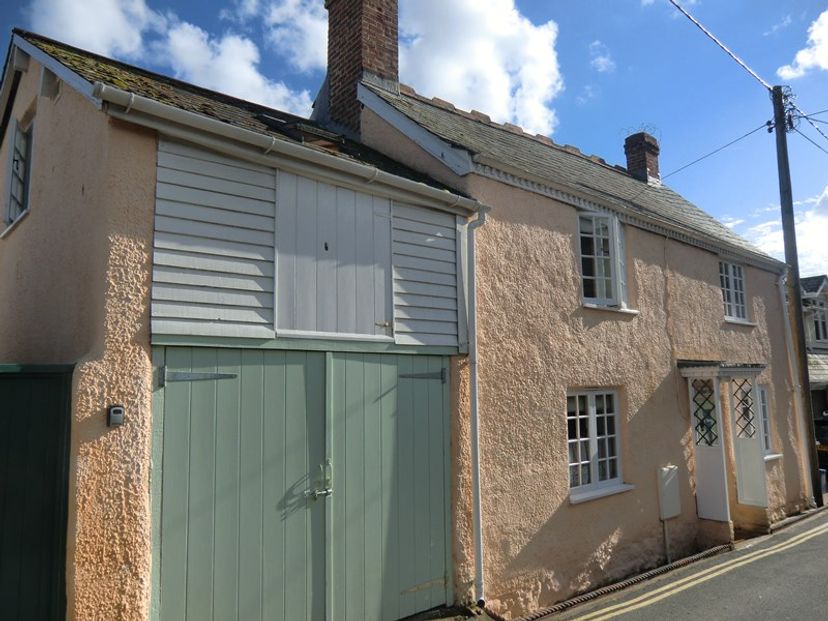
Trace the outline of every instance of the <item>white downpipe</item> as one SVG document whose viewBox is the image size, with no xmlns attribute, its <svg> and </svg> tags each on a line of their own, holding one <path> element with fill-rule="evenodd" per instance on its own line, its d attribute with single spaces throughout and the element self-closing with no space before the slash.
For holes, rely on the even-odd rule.
<svg viewBox="0 0 828 621">
<path fill-rule="evenodd" d="M 810 461 L 807 453 L 808 443 L 808 426 L 805 417 L 804 403 L 802 403 L 801 392 L 802 388 L 799 381 L 799 375 L 796 371 L 795 354 L 793 347 L 793 341 L 785 287 L 787 275 L 782 273 L 777 281 L 783 313 L 784 332 L 787 354 L 789 377 L 794 395 L 794 406 L 799 415 L 799 439 L 803 452 L 799 459 L 801 472 L 805 475 L 805 491 L 812 506 L 814 505 L 814 492 L 812 484 Z M 811 438 L 811 442 L 816 441 Z"/>
<path fill-rule="evenodd" d="M 123 116 L 137 112 L 259 148 L 262 154 L 280 155 L 357 177 L 368 183 L 380 183 L 410 193 L 426 197 L 450 210 L 468 215 L 479 210 L 480 204 L 476 201 L 383 171 L 375 167 L 340 157 L 312 148 L 239 127 L 202 115 L 161 103 L 152 99 L 97 82 L 92 93 L 101 100 L 124 108 Z M 140 119 L 135 116 L 135 122 L 140 123 Z"/>
<path fill-rule="evenodd" d="M 468 290 L 469 308 L 468 317 L 469 339 L 470 402 L 472 489 L 473 531 L 475 551 L 475 600 L 481 608 L 485 603 L 485 591 L 482 520 L 482 505 L 480 479 L 479 422 L 478 409 L 478 360 L 477 339 L 476 276 L 475 230 L 485 224 L 488 207 L 482 207 L 478 213 L 478 218 L 468 225 Z"/>
</svg>

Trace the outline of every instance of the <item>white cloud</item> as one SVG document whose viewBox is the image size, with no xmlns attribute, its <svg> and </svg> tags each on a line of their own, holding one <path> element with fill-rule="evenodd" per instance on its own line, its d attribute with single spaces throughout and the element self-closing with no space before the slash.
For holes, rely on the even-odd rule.
<svg viewBox="0 0 828 621">
<path fill-rule="evenodd" d="M 28 10 L 31 27 L 35 31 L 101 54 L 137 62 L 153 59 L 157 64 L 169 67 L 176 77 L 216 91 L 305 116 L 311 111 L 311 97 L 307 91 L 294 91 L 281 82 L 270 80 L 259 70 L 260 50 L 250 38 L 230 33 L 215 37 L 193 24 L 179 20 L 174 14 L 162 15 L 148 6 L 144 0 L 87 0 L 70 2 L 63 0 L 32 0 Z M 239 0 L 235 7 L 237 16 L 251 15 L 260 9 L 258 0 Z"/>
<path fill-rule="evenodd" d="M 811 70 L 816 69 L 828 70 L 828 10 L 825 10 L 810 26 L 808 32 L 808 45 L 796 53 L 793 63 L 780 67 L 777 71 L 777 75 L 784 80 L 789 80 L 801 77 Z"/>
<path fill-rule="evenodd" d="M 801 274 L 825 273 L 828 266 L 828 247 L 825 243 L 825 233 L 828 229 L 828 185 L 821 194 L 795 203 L 799 206 L 795 214 L 797 243 Z M 747 228 L 742 235 L 756 246 L 775 257 L 784 260 L 784 242 L 781 221 L 775 218 Z"/>
<path fill-rule="evenodd" d="M 729 216 L 725 216 L 721 218 L 721 222 L 726 226 L 732 229 L 739 225 L 744 223 L 745 221 L 744 219 L 736 218 Z"/>
<path fill-rule="evenodd" d="M 69 2 L 62 0 L 33 0 L 26 11 L 32 28 L 36 32 L 103 55 L 136 58 L 144 53 L 144 34 L 149 31 L 163 31 L 166 26 L 166 20 L 161 14 L 151 10 L 143 0 L 88 0 Z"/>
<path fill-rule="evenodd" d="M 514 0 L 409 0 L 401 2 L 401 78 L 426 96 L 438 96 L 464 109 L 480 109 L 497 121 L 513 121 L 528 131 L 550 134 L 558 123 L 555 112 L 550 103 L 564 88 L 555 47 L 558 33 L 557 23 L 551 21 L 535 26 L 517 10 Z"/>
<path fill-rule="evenodd" d="M 163 42 L 159 43 L 159 49 L 168 55 L 168 61 L 178 78 L 241 98 L 302 115 L 307 115 L 311 107 L 311 99 L 308 91 L 294 92 L 283 83 L 271 81 L 258 70 L 260 59 L 258 48 L 249 38 L 228 33 L 219 38 L 212 38 L 207 32 L 187 22 L 181 22 L 170 28 Z"/>
<path fill-rule="evenodd" d="M 616 65 L 607 46 L 599 40 L 594 40 L 589 46 L 589 51 L 591 59 L 591 66 L 597 71 L 601 73 L 609 73 L 615 71 Z"/>
<path fill-rule="evenodd" d="M 791 25 L 792 21 L 791 15 L 786 15 L 783 20 L 775 24 L 768 30 L 763 33 L 763 36 L 769 36 L 774 35 L 781 30 L 786 28 Z"/>
<path fill-rule="evenodd" d="M 221 10 L 219 14 L 220 18 L 232 21 L 240 22 L 244 22 L 258 16 L 260 11 L 260 0 L 235 0 L 233 8 L 226 8 Z"/>
<path fill-rule="evenodd" d="M 327 13 L 322 0 L 277 0 L 269 5 L 264 14 L 264 21 L 268 29 L 267 38 L 277 52 L 286 57 L 293 66 L 301 71 L 324 70 L 327 62 Z"/>
</svg>

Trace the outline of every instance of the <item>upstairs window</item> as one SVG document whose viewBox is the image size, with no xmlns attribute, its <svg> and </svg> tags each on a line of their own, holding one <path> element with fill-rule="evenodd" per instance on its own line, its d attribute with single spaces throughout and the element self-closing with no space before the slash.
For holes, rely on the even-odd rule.
<svg viewBox="0 0 828 621">
<path fill-rule="evenodd" d="M 733 319 L 747 321 L 744 271 L 742 266 L 725 262 L 720 262 L 720 283 L 722 292 L 724 307 L 724 314 L 727 319 Z"/>
<path fill-rule="evenodd" d="M 579 216 L 579 233 L 583 303 L 611 307 L 626 307 L 626 289 L 624 257 L 623 230 L 615 217 L 609 215 L 585 214 Z"/>
<path fill-rule="evenodd" d="M 20 218 L 28 209 L 29 186 L 31 161 L 32 131 L 33 127 L 31 123 L 25 128 L 13 120 L 8 134 L 11 138 L 9 158 L 9 192 L 7 208 L 5 219 L 6 224 L 10 225 Z"/>
<path fill-rule="evenodd" d="M 815 341 L 825 344 L 828 344 L 828 308 L 824 301 L 816 301 L 813 307 L 813 313 L 815 333 Z"/>
</svg>

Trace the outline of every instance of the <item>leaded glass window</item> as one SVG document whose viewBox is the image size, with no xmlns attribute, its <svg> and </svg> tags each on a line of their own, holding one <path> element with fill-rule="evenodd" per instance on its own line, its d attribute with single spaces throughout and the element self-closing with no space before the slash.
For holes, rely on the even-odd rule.
<svg viewBox="0 0 828 621">
<path fill-rule="evenodd" d="M 591 391 L 567 395 L 568 452 L 570 488 L 604 484 L 619 481 L 621 476 L 620 467 L 617 393 L 613 391 Z"/>
<path fill-rule="evenodd" d="M 716 413 L 715 390 L 713 379 L 694 379 L 691 383 L 693 418 L 696 445 L 711 446 L 718 446 L 720 433 Z"/>
<path fill-rule="evenodd" d="M 732 379 L 733 399 L 733 404 L 735 416 L 736 434 L 737 438 L 749 439 L 754 437 L 757 431 L 754 400 L 751 381 L 748 379 Z"/>
<path fill-rule="evenodd" d="M 742 266 L 725 262 L 720 262 L 720 283 L 723 299 L 725 317 L 734 319 L 747 320 L 747 315 L 746 309 L 745 286 L 744 271 Z"/>
</svg>

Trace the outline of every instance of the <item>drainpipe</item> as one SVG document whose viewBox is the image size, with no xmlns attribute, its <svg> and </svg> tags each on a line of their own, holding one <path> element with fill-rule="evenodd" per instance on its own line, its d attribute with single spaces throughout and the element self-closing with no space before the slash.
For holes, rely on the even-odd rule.
<svg viewBox="0 0 828 621">
<path fill-rule="evenodd" d="M 800 416 L 799 439 L 805 454 L 800 456 L 800 468 L 803 473 L 811 473 L 811 467 L 808 450 L 808 439 L 809 421 L 805 420 L 805 410 L 801 394 L 802 387 L 799 381 L 794 362 L 796 358 L 793 346 L 793 341 L 786 292 L 786 273 L 779 276 L 777 283 L 783 314 L 785 330 L 784 330 L 787 353 L 789 377 L 793 389 L 795 407 Z M 810 487 L 811 494 L 809 501 L 811 506 L 815 505 L 814 495 L 818 491 L 813 489 L 812 477 L 805 475 L 807 496 Z M 809 442 L 815 442 L 813 436 Z"/>
<path fill-rule="evenodd" d="M 482 608 L 485 604 L 485 590 L 483 548 L 482 515 L 480 477 L 478 394 L 477 314 L 476 309 L 475 230 L 485 224 L 488 207 L 481 207 L 477 219 L 468 224 L 468 298 L 469 357 L 470 383 L 472 486 L 473 531 L 475 550 L 475 598 L 478 606 Z"/>
</svg>

